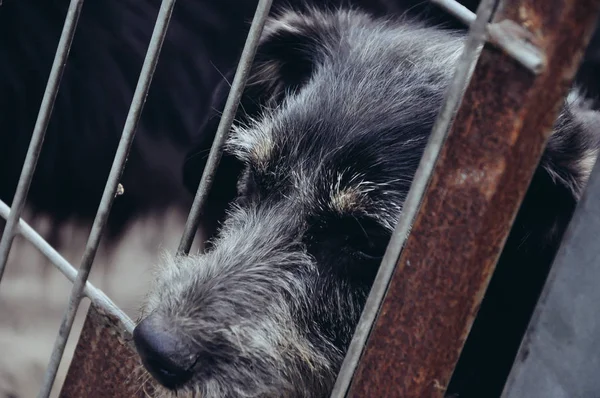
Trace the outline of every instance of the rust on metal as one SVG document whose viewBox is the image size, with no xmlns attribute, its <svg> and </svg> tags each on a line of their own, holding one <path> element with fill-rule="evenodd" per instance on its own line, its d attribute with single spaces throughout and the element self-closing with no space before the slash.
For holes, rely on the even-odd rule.
<svg viewBox="0 0 600 398">
<path fill-rule="evenodd" d="M 524 17 L 536 36 L 536 43 L 546 56 L 547 64 L 538 75 L 531 73 L 505 53 L 488 44 L 484 48 L 450 133 L 436 165 L 422 204 L 395 270 L 352 382 L 348 397 L 442 397 L 447 386 L 514 218 L 541 156 L 559 108 L 575 74 L 597 18 L 600 0 L 507 0 L 502 3 L 492 22 L 507 20 L 522 22 Z"/>
<path fill-rule="evenodd" d="M 152 396 L 152 388 L 151 381 L 140 373 L 141 365 L 131 342 L 131 336 L 116 318 L 91 305 L 88 312 L 76 349 L 60 394 L 61 398 L 139 398 Z"/>
</svg>

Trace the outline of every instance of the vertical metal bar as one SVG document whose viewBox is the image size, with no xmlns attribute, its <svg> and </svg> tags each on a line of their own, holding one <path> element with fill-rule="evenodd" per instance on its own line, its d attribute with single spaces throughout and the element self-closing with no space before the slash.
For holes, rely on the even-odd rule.
<svg viewBox="0 0 600 398">
<path fill-rule="evenodd" d="M 567 230 L 553 265 L 507 382 L 502 396 L 508 398 L 587 397 L 597 397 L 600 390 L 598 371 L 600 365 L 600 350 L 598 344 L 600 326 L 598 304 L 600 300 L 600 246 L 597 239 L 600 234 L 600 162 L 597 162 Z"/>
<path fill-rule="evenodd" d="M 452 127 L 434 168 L 433 175 L 397 264 L 348 392 L 349 397 L 365 396 L 439 397 L 443 396 L 515 216 L 537 166 L 565 95 L 569 88 L 593 30 L 600 6 L 600 0 L 555 0 L 549 8 L 547 0 L 504 0 L 493 21 L 511 20 L 535 33 L 533 44 L 541 49 L 547 60 L 546 68 L 537 75 L 524 68 L 507 54 L 485 45 Z"/>
<path fill-rule="evenodd" d="M 27 196 L 42 147 L 46 130 L 49 123 L 53 108 L 67 60 L 83 3 L 83 0 L 71 0 L 67 13 L 55 56 L 40 108 L 22 170 L 11 206 L 11 210 L 0 241 L 0 282 L 5 270 L 9 255 L 15 235 L 18 222 L 24 209 Z M 4 38 L 5 41 L 11 38 Z"/>
<path fill-rule="evenodd" d="M 224 145 L 238 108 L 239 103 L 249 75 L 263 29 L 271 7 L 272 0 L 260 0 L 257 7 L 236 72 L 217 130 L 205 168 L 189 214 L 177 252 L 179 254 L 188 254 L 201 221 L 202 212 L 216 173 L 217 168 L 221 159 Z"/>
<path fill-rule="evenodd" d="M 19 233 L 30 242 L 62 273 L 72 282 L 76 281 L 77 275 L 77 270 L 47 242 L 30 226 L 20 218 L 17 228 L 17 233 Z M 88 281 L 85 286 L 84 293 L 94 304 L 102 309 L 112 316 L 120 320 L 128 332 L 132 333 L 134 326 L 133 321 L 113 302 L 99 289 Z M 7 218 L 10 213 L 10 208 L 4 202 L 0 200 L 0 217 Z"/>
<path fill-rule="evenodd" d="M 393 274 L 402 248 L 409 234 L 411 227 L 418 212 L 436 162 L 447 137 L 449 128 L 455 116 L 463 97 L 465 89 L 470 79 L 486 39 L 486 27 L 499 0 L 483 0 L 478 11 L 476 20 L 472 25 L 454 74 L 451 84 L 446 93 L 445 99 L 434 124 L 432 132 L 403 207 L 402 215 L 393 233 L 385 253 L 379 270 L 369 295 L 332 392 L 331 397 L 344 397 L 347 393 L 373 324 Z"/>
<path fill-rule="evenodd" d="M 124 128 L 103 194 L 82 259 L 77 278 L 72 289 L 67 310 L 65 312 L 53 349 L 41 390 L 38 396 L 40 398 L 47 398 L 51 391 L 62 356 L 72 327 L 76 312 L 82 298 L 85 285 L 105 226 L 109 215 L 133 140 L 156 66 L 176 0 L 163 0 L 160 9 L 134 95 Z"/>
</svg>

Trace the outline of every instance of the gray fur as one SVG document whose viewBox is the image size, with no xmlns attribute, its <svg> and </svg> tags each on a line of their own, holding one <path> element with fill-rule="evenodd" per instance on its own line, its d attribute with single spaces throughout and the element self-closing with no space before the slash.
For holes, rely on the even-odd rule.
<svg viewBox="0 0 600 398">
<path fill-rule="evenodd" d="M 208 253 L 176 258 L 165 256 L 144 312 L 158 318 L 183 340 L 180 356 L 194 356 L 193 378 L 176 392 L 206 398 L 231 397 L 328 397 L 380 260 L 343 241 L 351 233 L 345 228 L 319 224 L 319 220 L 340 220 L 375 221 L 366 234 L 374 231 L 376 247 L 375 254 L 381 254 L 401 212 L 403 203 L 462 46 L 462 36 L 406 21 L 375 20 L 355 11 L 312 12 L 305 16 L 289 11 L 268 22 L 262 45 L 287 33 L 295 35 L 311 34 L 309 56 L 313 64 L 310 75 L 293 89 L 281 77 L 286 64 L 275 57 L 257 60 L 248 87 L 269 93 L 258 114 L 239 119 L 226 148 L 246 166 L 239 182 L 240 199 L 230 210 L 220 232 Z M 583 150 L 560 160 L 549 150 L 541 164 L 558 184 L 565 184 L 577 198 L 597 154 L 597 142 L 586 141 Z M 597 119 L 597 114 L 587 115 L 568 102 L 553 136 L 571 142 L 570 135 L 584 123 L 576 117 Z M 555 150 L 563 149 L 559 140 Z"/>
</svg>

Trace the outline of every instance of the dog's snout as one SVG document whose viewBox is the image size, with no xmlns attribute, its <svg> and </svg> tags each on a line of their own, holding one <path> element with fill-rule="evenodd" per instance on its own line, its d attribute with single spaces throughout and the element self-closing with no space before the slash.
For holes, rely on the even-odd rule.
<svg viewBox="0 0 600 398">
<path fill-rule="evenodd" d="M 171 389 L 175 389 L 181 386 L 191 379 L 192 375 L 192 369 L 195 359 L 191 354 L 183 338 L 175 331 L 155 316 L 151 315 L 139 323 L 135 329 L 133 335 L 135 345 L 144 366 L 152 376 L 164 386 Z"/>
</svg>

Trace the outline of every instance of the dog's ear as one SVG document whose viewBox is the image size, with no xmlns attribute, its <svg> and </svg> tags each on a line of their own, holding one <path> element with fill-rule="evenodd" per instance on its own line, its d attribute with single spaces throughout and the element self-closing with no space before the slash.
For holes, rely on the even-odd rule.
<svg viewBox="0 0 600 398">
<path fill-rule="evenodd" d="M 247 94 L 256 101 L 266 105 L 277 105 L 286 94 L 296 90 L 309 80 L 316 66 L 321 63 L 327 51 L 327 44 L 338 36 L 331 14 L 314 12 L 309 14 L 305 14 L 294 12 L 287 12 L 273 18 L 266 23 L 247 86 Z"/>
<path fill-rule="evenodd" d="M 286 95 L 298 89 L 310 78 L 316 64 L 321 61 L 325 43 L 335 37 L 334 25 L 329 18 L 331 14 L 285 12 L 269 19 L 266 23 L 240 104 L 235 119 L 236 123 L 243 123 L 249 118 L 257 118 L 264 109 L 276 107 Z M 213 93 L 209 114 L 200 130 L 184 164 L 183 173 L 184 184 L 190 192 L 196 193 L 208 156 L 211 145 L 216 133 L 235 73 L 235 67 L 224 74 L 222 80 Z M 236 197 L 236 181 L 244 165 L 228 153 L 224 153 L 208 201 L 207 205 L 214 220 L 206 220 L 205 224 L 217 225 L 229 203 Z"/>
<path fill-rule="evenodd" d="M 274 108 L 288 95 L 300 88 L 309 80 L 316 66 L 321 62 L 327 50 L 327 43 L 337 36 L 335 26 L 331 20 L 332 14 L 313 12 L 309 14 L 289 11 L 267 19 L 240 103 L 235 121 L 242 124 L 249 118 L 257 118 L 265 108 Z M 212 105 L 214 112 L 204 129 L 212 130 L 203 135 L 213 135 L 225 105 L 235 73 L 234 67 L 224 77 L 214 94 Z"/>
</svg>

